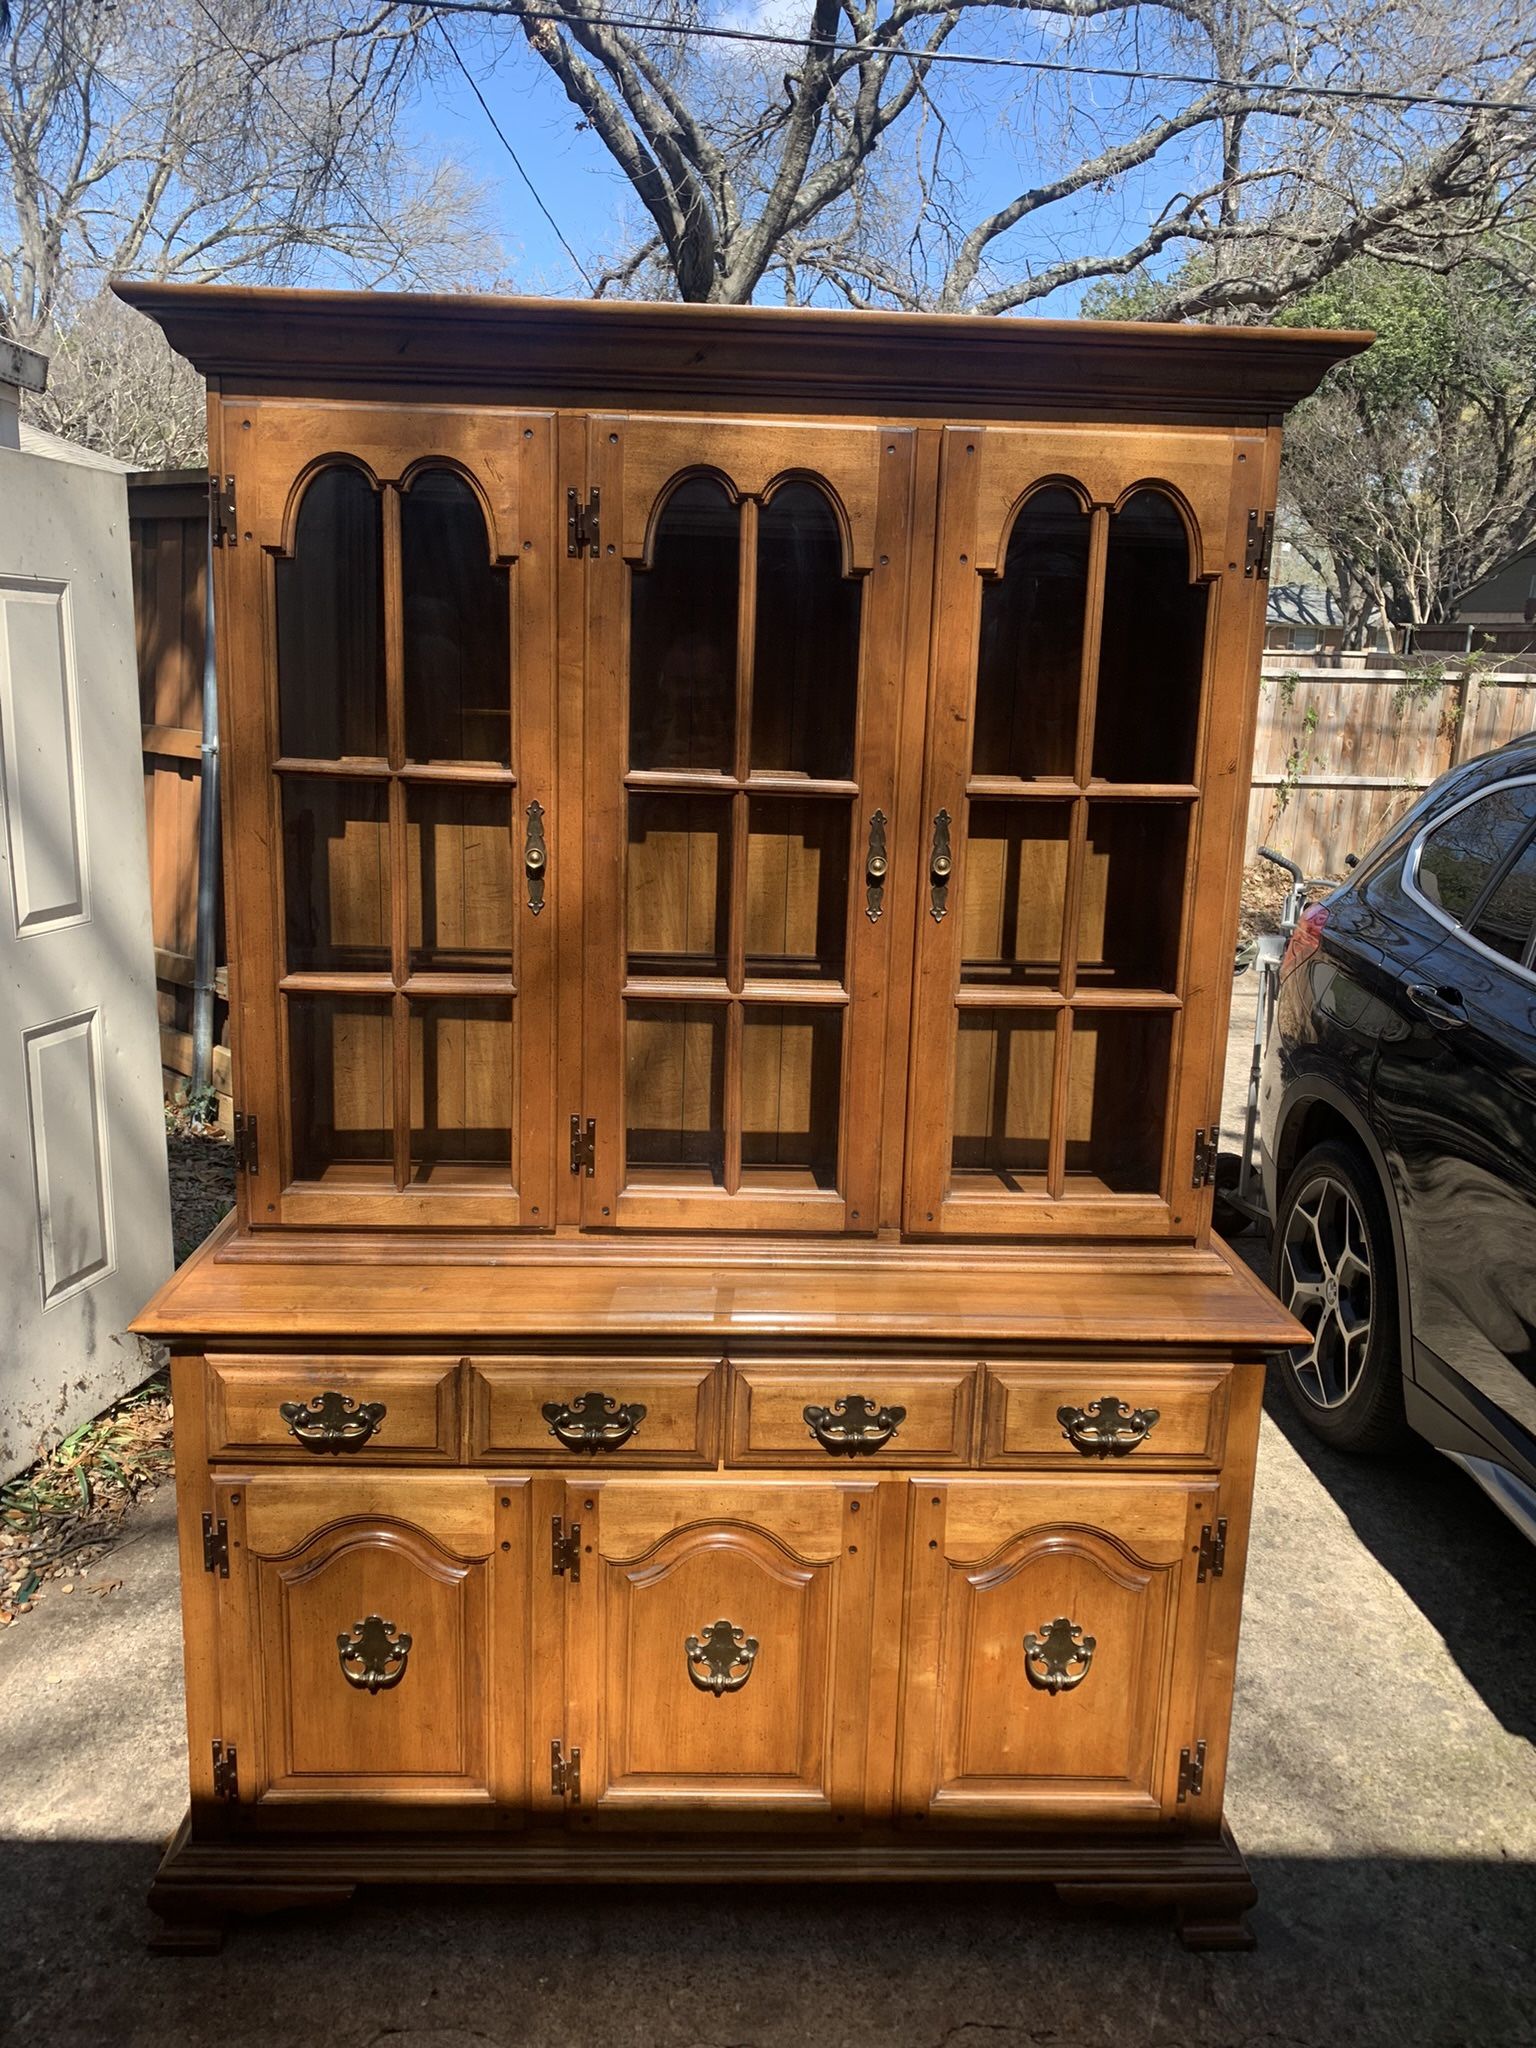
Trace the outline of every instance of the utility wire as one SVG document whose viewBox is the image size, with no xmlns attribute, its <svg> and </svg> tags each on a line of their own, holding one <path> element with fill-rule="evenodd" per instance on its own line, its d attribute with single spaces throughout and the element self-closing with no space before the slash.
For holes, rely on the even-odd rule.
<svg viewBox="0 0 1536 2048">
<path fill-rule="evenodd" d="M 296 133 L 307 143 L 312 140 L 303 123 L 295 116 L 251 59 L 226 33 L 222 24 L 203 0 L 192 0 L 194 4 L 230 52 L 235 55 Z M 431 289 L 419 268 L 398 238 L 375 215 L 338 166 L 334 166 L 337 181 L 358 209 L 423 290 Z"/>
<path fill-rule="evenodd" d="M 1271 95 L 1493 113 L 1520 113 L 1536 116 L 1536 100 L 1502 101 L 1450 95 L 1295 81 L 1262 81 L 1189 73 L 1084 64 L 1060 60 L 941 50 L 929 52 L 895 44 L 847 43 L 828 37 L 700 25 L 686 26 L 608 13 L 577 14 L 546 6 L 498 5 L 492 0 L 429 0 L 434 14 L 451 13 L 715 40 L 863 58 L 901 58 L 914 65 L 940 64 L 1187 86 L 1250 95 Z"/>
<path fill-rule="evenodd" d="M 596 292 L 596 284 L 562 231 L 485 98 L 478 82 L 467 66 L 440 18 L 433 21 L 451 57 L 466 81 L 486 118 L 551 229 L 590 291 Z"/>
</svg>

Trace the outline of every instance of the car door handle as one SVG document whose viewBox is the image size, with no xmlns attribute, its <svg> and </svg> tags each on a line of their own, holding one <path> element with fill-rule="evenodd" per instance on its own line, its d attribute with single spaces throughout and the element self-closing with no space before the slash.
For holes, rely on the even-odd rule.
<svg viewBox="0 0 1536 2048">
<path fill-rule="evenodd" d="M 1460 992 L 1453 988 L 1422 984 L 1405 984 L 1405 992 L 1417 1008 L 1436 1023 L 1451 1028 L 1462 1028 L 1468 1022 Z"/>
</svg>

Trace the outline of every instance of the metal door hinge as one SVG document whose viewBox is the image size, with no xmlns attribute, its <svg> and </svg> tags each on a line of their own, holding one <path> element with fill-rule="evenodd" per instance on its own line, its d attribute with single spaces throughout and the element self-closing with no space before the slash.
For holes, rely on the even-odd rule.
<svg viewBox="0 0 1536 2048">
<path fill-rule="evenodd" d="M 551 1791 L 555 1797 L 568 1797 L 572 1806 L 581 1804 L 581 1789 L 580 1774 L 581 1752 L 579 1747 L 574 1747 L 566 1758 L 560 1740 L 552 1740 L 550 1747 L 551 1755 Z"/>
<path fill-rule="evenodd" d="M 1272 512 L 1261 517 L 1257 510 L 1250 510 L 1247 516 L 1247 530 L 1244 569 L 1245 578 L 1257 577 L 1267 579 L 1270 574 L 1274 537 L 1274 516 Z"/>
<path fill-rule="evenodd" d="M 1203 1582 L 1208 1578 L 1220 1578 L 1224 1572 L 1227 1523 L 1225 1518 L 1219 1518 L 1214 1525 L 1214 1537 L 1211 1525 L 1202 1525 L 1200 1544 L 1197 1582 Z"/>
<path fill-rule="evenodd" d="M 590 490 L 586 504 L 582 505 L 577 487 L 569 487 L 567 491 L 567 540 L 569 557 L 579 557 L 588 549 L 595 556 L 599 550 L 600 532 L 600 493 L 595 487 Z"/>
<path fill-rule="evenodd" d="M 568 1574 L 573 1584 L 580 1581 L 580 1548 L 581 1524 L 573 1522 L 568 1533 L 564 1532 L 562 1517 L 552 1517 L 551 1536 L 551 1571 L 554 1576 Z"/>
<path fill-rule="evenodd" d="M 226 1746 L 216 1739 L 212 1744 L 212 1775 L 214 1796 L 219 1799 L 233 1801 L 239 1797 L 236 1747 L 232 1744 Z"/>
<path fill-rule="evenodd" d="M 209 472 L 211 539 L 214 546 L 234 546 L 238 544 L 235 480 L 232 474 L 221 479 L 216 472 Z"/>
<path fill-rule="evenodd" d="M 229 1575 L 229 1553 L 227 1523 L 222 1519 L 216 1520 L 211 1513 L 204 1513 L 202 1520 L 204 1569 L 210 1573 L 216 1573 L 226 1579 Z"/>
<path fill-rule="evenodd" d="M 570 1170 L 573 1175 L 584 1173 L 588 1177 L 594 1177 L 595 1171 L 596 1119 L 588 1118 L 584 1122 L 578 1114 L 570 1117 Z"/>
<path fill-rule="evenodd" d="M 259 1153 L 258 1120 L 256 1115 L 236 1111 L 233 1120 L 233 1147 L 236 1170 L 255 1175 L 259 1172 Z"/>
<path fill-rule="evenodd" d="M 1219 1128 L 1214 1125 L 1210 1127 L 1197 1127 L 1194 1138 L 1192 1169 L 1192 1186 L 1197 1189 L 1213 1183 L 1216 1177 Z"/>
<path fill-rule="evenodd" d="M 1186 1749 L 1181 1750 L 1178 1782 L 1177 1801 L 1182 1802 L 1189 1798 L 1198 1797 L 1202 1795 L 1206 1748 L 1205 1739 L 1196 1740 L 1193 1751 Z"/>
</svg>

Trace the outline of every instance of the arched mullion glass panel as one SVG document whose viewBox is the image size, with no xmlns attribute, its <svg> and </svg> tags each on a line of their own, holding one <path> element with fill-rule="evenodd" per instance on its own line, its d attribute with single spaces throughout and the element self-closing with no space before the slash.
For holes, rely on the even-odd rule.
<svg viewBox="0 0 1536 2048">
<path fill-rule="evenodd" d="M 284 755 L 311 759 L 382 758 L 386 751 L 386 712 L 382 633 L 381 510 L 378 493 L 355 467 L 338 463 L 322 470 L 307 486 L 297 516 L 292 555 L 276 560 L 275 576 L 280 746 Z"/>
<path fill-rule="evenodd" d="M 974 774 L 1030 779 L 1074 777 L 1082 658 L 1089 572 L 1090 517 L 1072 491 L 1056 485 L 1032 496 L 1015 519 L 1000 578 L 984 585 L 979 642 L 972 767 Z"/>
<path fill-rule="evenodd" d="M 835 512 L 821 488 L 795 479 L 777 489 L 759 513 L 750 763 L 754 771 L 830 779 L 852 778 L 856 737 L 861 585 L 844 574 L 842 536 Z"/>
<path fill-rule="evenodd" d="M 1112 782 L 1188 784 L 1194 777 L 1207 611 L 1207 587 L 1192 583 L 1188 537 L 1179 511 L 1164 493 L 1150 488 L 1136 491 L 1110 519 L 1092 762 L 1093 777 Z"/>
<path fill-rule="evenodd" d="M 631 588 L 629 718 L 629 766 L 634 769 L 732 772 L 734 759 L 739 585 L 740 512 L 718 480 L 702 476 L 688 478 L 669 497 L 660 515 L 649 567 L 634 569 Z"/>
<path fill-rule="evenodd" d="M 480 504 L 467 481 L 450 471 L 432 469 L 418 475 L 401 499 L 400 530 L 405 743 L 407 758 L 415 762 L 462 761 L 511 766 L 509 570 L 491 564 L 489 540 Z"/>
</svg>

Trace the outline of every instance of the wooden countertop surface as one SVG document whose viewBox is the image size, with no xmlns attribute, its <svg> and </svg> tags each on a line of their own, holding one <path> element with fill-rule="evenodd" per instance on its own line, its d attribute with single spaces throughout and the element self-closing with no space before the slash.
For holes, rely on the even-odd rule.
<svg viewBox="0 0 1536 2048">
<path fill-rule="evenodd" d="M 426 1255 L 421 1240 L 238 1237 L 232 1217 L 158 1292 L 131 1326 L 138 1334 L 165 1340 L 405 1340 L 413 1344 L 625 1338 L 835 1342 L 860 1339 L 933 1344 L 1285 1346 L 1300 1341 L 1301 1329 L 1219 1240 L 1201 1252 L 1187 1246 L 1006 1247 L 693 1242 L 672 1239 L 503 1241 L 443 1240 Z"/>
</svg>

